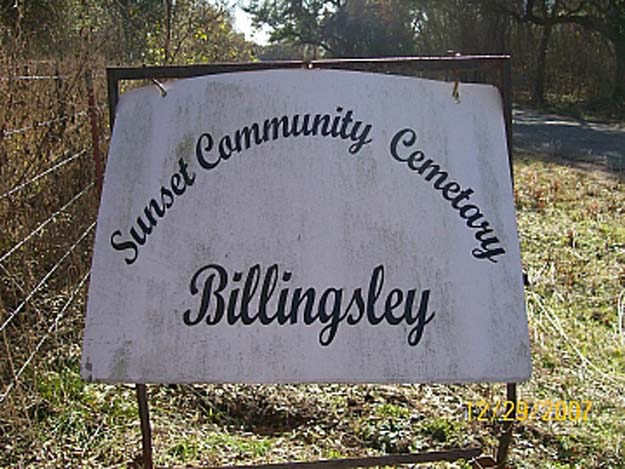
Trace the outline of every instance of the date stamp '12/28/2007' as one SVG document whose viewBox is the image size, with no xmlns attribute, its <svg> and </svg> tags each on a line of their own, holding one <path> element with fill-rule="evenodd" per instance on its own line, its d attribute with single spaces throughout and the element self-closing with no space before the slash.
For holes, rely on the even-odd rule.
<svg viewBox="0 0 625 469">
<path fill-rule="evenodd" d="M 490 402 L 483 400 L 472 402 L 466 402 L 466 421 L 473 421 L 492 422 L 497 420 L 508 421 L 524 421 L 531 420 L 554 421 L 571 421 L 576 422 L 587 421 L 593 402 L 589 400 L 578 401 L 574 400 L 569 401 L 561 400 L 542 399 L 531 402 L 520 400 L 516 402 L 512 401 L 498 401 Z"/>
</svg>

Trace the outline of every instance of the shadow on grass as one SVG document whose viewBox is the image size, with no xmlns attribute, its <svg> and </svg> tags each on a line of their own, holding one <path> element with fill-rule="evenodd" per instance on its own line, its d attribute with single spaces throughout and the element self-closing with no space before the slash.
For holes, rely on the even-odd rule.
<svg viewBox="0 0 625 469">
<path fill-rule="evenodd" d="M 529 151 L 515 148 L 513 152 L 513 161 L 523 160 L 538 161 L 546 163 L 555 164 L 569 168 L 572 168 L 588 172 L 600 172 L 617 179 L 621 182 L 625 182 L 625 169 L 612 168 L 601 162 L 595 162 L 586 160 L 582 158 L 574 158 L 556 154 L 542 153 L 535 151 Z M 623 158 L 625 164 L 625 155 Z"/>
</svg>

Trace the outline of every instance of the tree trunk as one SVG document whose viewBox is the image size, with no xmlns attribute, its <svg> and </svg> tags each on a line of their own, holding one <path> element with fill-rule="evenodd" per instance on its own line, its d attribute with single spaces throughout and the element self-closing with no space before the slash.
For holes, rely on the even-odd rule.
<svg viewBox="0 0 625 469">
<path fill-rule="evenodd" d="M 613 93 L 613 99 L 618 102 L 625 103 L 625 37 L 624 37 L 614 42 L 615 56 L 616 62 Z"/>
<path fill-rule="evenodd" d="M 170 60 L 170 52 L 171 36 L 172 14 L 172 0 L 164 0 L 165 12 L 166 18 L 166 31 L 164 49 L 164 63 L 168 64 Z"/>
<path fill-rule="evenodd" d="M 543 106 L 545 103 L 545 99 L 544 92 L 545 86 L 546 66 L 548 46 L 553 25 L 547 22 L 546 22 L 543 28 L 541 39 L 539 46 L 534 86 L 533 90 L 532 101 L 539 106 Z"/>
</svg>

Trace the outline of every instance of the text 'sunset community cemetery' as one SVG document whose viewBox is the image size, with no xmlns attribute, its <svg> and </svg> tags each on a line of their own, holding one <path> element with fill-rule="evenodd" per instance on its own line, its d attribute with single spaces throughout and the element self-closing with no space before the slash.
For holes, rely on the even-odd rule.
<svg viewBox="0 0 625 469">
<path fill-rule="evenodd" d="M 240 73 L 181 80 L 169 85 L 165 98 L 153 86 L 125 93 L 119 105 L 111 145 L 98 223 L 83 354 L 83 376 L 90 380 L 114 382 L 452 382 L 528 380 L 530 370 L 529 343 L 502 106 L 497 88 L 484 85 L 462 85 L 462 101 L 451 99 L 452 84 L 412 78 L 343 71 L 278 70 Z"/>
</svg>

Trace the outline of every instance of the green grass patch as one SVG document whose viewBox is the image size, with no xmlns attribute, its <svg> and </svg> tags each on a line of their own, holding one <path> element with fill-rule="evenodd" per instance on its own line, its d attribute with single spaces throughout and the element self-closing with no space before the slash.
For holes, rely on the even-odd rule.
<svg viewBox="0 0 625 469">
<path fill-rule="evenodd" d="M 617 302 L 625 287 L 625 190 L 623 178 L 599 171 L 579 170 L 521 155 L 515 165 L 517 215 L 524 267 L 531 283 L 526 292 L 533 362 L 532 379 L 519 387 L 519 397 L 530 404 L 544 399 L 593 402 L 585 421 L 528 419 L 517 424 L 511 451 L 512 468 L 625 468 L 625 339 L 619 335 Z M 159 465 L 206 465 L 294 461 L 440 449 L 458 446 L 483 446 L 487 454 L 493 454 L 502 422 L 467 422 L 466 403 L 484 399 L 491 402 L 505 399 L 503 385 L 444 386 L 440 385 L 357 386 L 331 385 L 281 386 L 149 386 L 156 460 Z M 37 363 L 31 386 L 22 387 L 0 410 L 0 465 L 10 467 L 46 465 L 50 467 L 136 467 L 140 457 L 140 431 L 133 387 L 86 384 L 79 379 L 76 346 L 78 333 L 70 344 L 61 342 Z M 433 467 L 468 467 L 462 463 Z"/>
</svg>

